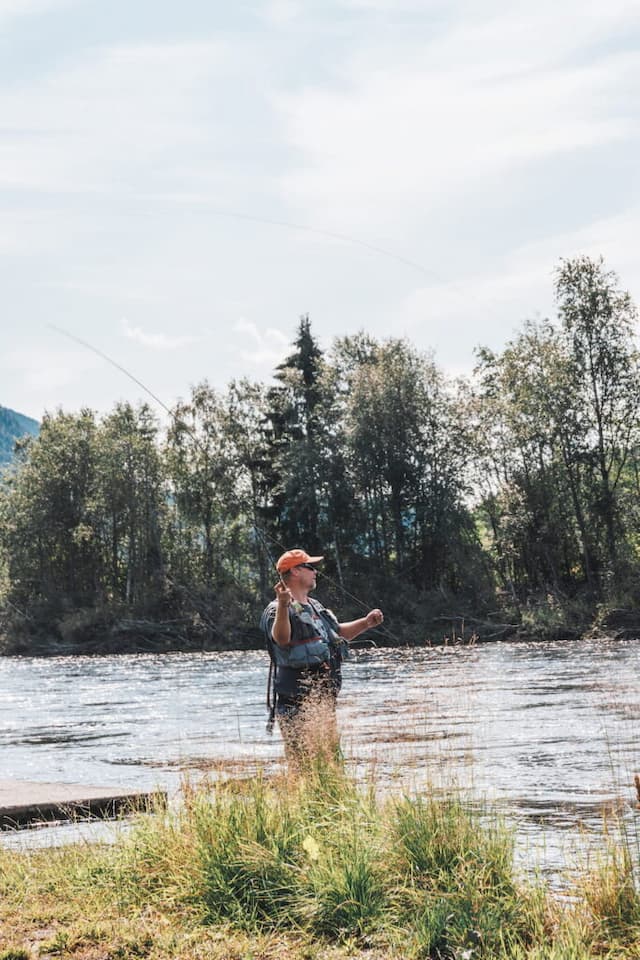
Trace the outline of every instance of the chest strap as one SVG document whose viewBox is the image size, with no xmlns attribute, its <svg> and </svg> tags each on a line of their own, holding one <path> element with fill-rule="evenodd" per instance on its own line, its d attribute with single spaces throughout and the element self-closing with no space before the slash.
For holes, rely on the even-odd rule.
<svg viewBox="0 0 640 960">
<path fill-rule="evenodd" d="M 290 641 L 289 647 L 293 647 L 308 644 L 313 642 L 320 641 L 326 644 L 327 640 L 320 636 L 312 636 L 314 637 L 305 638 L 295 641 Z"/>
</svg>

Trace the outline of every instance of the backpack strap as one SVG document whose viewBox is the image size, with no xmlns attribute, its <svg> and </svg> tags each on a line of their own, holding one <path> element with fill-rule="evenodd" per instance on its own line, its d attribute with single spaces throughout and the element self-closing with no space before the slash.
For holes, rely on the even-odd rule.
<svg viewBox="0 0 640 960">
<path fill-rule="evenodd" d="M 308 601 L 313 610 L 321 617 L 324 622 L 336 636 L 340 639 L 339 624 L 335 617 L 321 602 L 314 598 L 308 597 Z"/>
<path fill-rule="evenodd" d="M 266 724 L 266 732 L 272 735 L 275 721 L 276 703 L 276 682 L 277 664 L 272 645 L 273 642 L 265 629 L 265 634 L 266 644 L 270 660 L 267 684 L 266 704 L 268 711 L 268 716 Z"/>
</svg>

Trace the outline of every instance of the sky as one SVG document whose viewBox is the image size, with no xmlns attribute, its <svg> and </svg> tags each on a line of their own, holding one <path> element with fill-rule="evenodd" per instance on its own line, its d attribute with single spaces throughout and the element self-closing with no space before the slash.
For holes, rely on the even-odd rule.
<svg viewBox="0 0 640 960">
<path fill-rule="evenodd" d="M 453 376 L 471 371 L 478 344 L 500 349 L 529 319 L 554 315 L 553 274 L 562 257 L 602 255 L 637 301 L 640 297 L 640 4 L 622 0 L 273 0 L 180 0 L 0 0 L 0 404 L 39 419 L 45 411 L 91 409 L 106 413 L 119 401 L 149 400 L 139 386 L 103 359 L 59 332 L 64 330 L 112 358 L 169 406 L 205 379 L 221 390 L 233 378 L 267 381 L 290 347 L 300 316 L 307 313 L 323 349 L 337 336 L 364 330 L 376 337 L 405 336 Z"/>
</svg>

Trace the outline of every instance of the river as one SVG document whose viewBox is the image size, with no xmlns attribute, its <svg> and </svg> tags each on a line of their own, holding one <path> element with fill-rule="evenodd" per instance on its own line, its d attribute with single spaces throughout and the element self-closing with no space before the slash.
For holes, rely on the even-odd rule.
<svg viewBox="0 0 640 960">
<path fill-rule="evenodd" d="M 640 814 L 635 809 L 634 772 L 640 772 L 640 644 L 634 641 L 593 640 L 550 643 L 503 643 L 411 649 L 365 649 L 345 666 L 339 718 L 348 763 L 359 777 L 374 777 L 383 789 L 418 791 L 456 786 L 479 800 L 490 800 L 516 825 L 519 857 L 555 874 L 572 858 L 572 845 L 601 835 L 603 809 L 618 811 L 631 831 L 637 831 Z M 175 791 L 185 770 L 195 779 L 205 769 L 217 775 L 251 776 L 259 767 L 276 770 L 282 763 L 282 745 L 277 732 L 271 737 L 265 731 L 266 653 L 242 652 L 33 659 L 0 658 L 0 777 Z"/>
</svg>

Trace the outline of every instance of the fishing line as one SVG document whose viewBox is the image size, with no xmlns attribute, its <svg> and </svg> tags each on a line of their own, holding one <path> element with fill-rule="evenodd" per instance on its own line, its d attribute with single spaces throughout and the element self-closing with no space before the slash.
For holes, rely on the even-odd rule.
<svg viewBox="0 0 640 960">
<path fill-rule="evenodd" d="M 430 279 L 443 284 L 449 283 L 436 273 L 417 262 L 387 249 L 355 237 L 317 227 L 232 211 L 228 211 L 217 208 L 208 207 L 208 212 L 217 216 L 274 226 L 299 232 L 305 232 L 350 244 L 360 246 L 375 253 L 392 259 L 422 273 Z"/>
<path fill-rule="evenodd" d="M 201 206 L 206 206 L 207 211 L 214 216 L 222 217 L 272 226 L 297 232 L 303 232 L 358 246 L 393 260 L 419 272 L 431 280 L 453 292 L 468 306 L 469 302 L 473 301 L 481 307 L 485 306 L 477 296 L 465 291 L 455 282 L 447 280 L 435 271 L 416 261 L 385 248 L 365 240 L 335 231 L 309 225 L 222 209 L 206 205 L 200 201 Z"/>
<path fill-rule="evenodd" d="M 84 347 L 100 357 L 120 371 L 140 387 L 175 420 L 177 419 L 169 407 L 142 382 L 116 361 L 90 343 L 54 324 L 48 322 L 47 327 L 53 330 Z M 188 425 L 181 424 L 188 430 Z"/>
<path fill-rule="evenodd" d="M 184 428 L 203 451 L 205 449 L 197 436 L 187 423 L 181 421 L 173 411 L 154 393 L 141 381 L 111 357 L 87 341 L 54 324 L 48 323 L 48 327 L 95 354 L 121 372 L 144 391 L 149 396 L 167 413 L 174 423 Z M 213 633 L 223 638 L 222 633 L 203 612 L 200 604 L 195 604 L 191 592 L 185 584 L 178 584 L 175 580 L 165 573 L 166 580 L 176 589 L 180 590 L 185 594 L 198 615 L 202 616 Z M 184 671 L 178 671 L 177 678 L 177 714 L 179 719 L 185 715 L 183 690 Z M 184 765 L 184 747 L 183 724 L 179 723 L 179 734 L 178 757 L 180 764 Z"/>
</svg>

